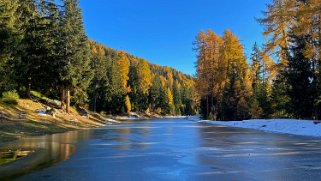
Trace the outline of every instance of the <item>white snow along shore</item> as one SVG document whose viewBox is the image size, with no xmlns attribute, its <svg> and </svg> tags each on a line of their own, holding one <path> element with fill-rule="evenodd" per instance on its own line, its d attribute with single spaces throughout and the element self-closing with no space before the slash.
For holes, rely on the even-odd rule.
<svg viewBox="0 0 321 181">
<path fill-rule="evenodd" d="M 308 136 L 321 137 L 321 121 L 304 120 L 286 119 L 272 119 L 268 120 L 260 119 L 253 120 L 235 121 L 215 121 L 201 120 L 196 116 L 192 116 L 194 117 L 189 117 L 188 120 L 200 122 L 205 122 L 210 124 L 219 125 L 220 125 L 243 128 L 247 128 L 265 131 L 267 132 L 282 133 L 297 135 Z"/>
</svg>

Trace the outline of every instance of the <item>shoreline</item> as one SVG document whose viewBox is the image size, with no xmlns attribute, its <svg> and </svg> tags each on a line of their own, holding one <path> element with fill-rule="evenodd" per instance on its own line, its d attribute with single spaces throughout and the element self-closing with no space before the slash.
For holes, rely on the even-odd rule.
<svg viewBox="0 0 321 181">
<path fill-rule="evenodd" d="M 195 116 L 193 117 L 189 117 L 188 120 L 206 124 L 233 127 L 258 130 L 271 133 L 286 134 L 302 136 L 307 136 L 321 138 L 321 121 L 306 120 L 290 119 L 257 119 L 238 121 L 219 121 L 201 120 L 200 117 Z"/>
<path fill-rule="evenodd" d="M 104 116 L 98 113 L 88 112 L 88 116 L 84 116 L 74 110 L 69 114 L 64 113 L 63 111 L 59 110 L 60 111 L 56 116 L 46 115 L 40 114 L 34 111 L 30 111 L 30 109 L 35 110 L 35 107 L 42 107 L 45 105 L 40 105 L 30 100 L 19 100 L 19 105 L 15 106 L 7 106 L 0 103 L 0 113 L 6 115 L 6 117 L 10 117 L 10 119 L 6 119 L 2 116 L 0 119 L 0 146 L 7 144 L 7 143 L 15 141 L 22 137 L 27 136 L 40 136 L 56 134 L 63 133 L 70 131 L 84 130 L 88 129 L 92 129 L 113 124 L 121 124 L 122 121 L 137 120 L 165 119 L 176 118 L 186 118 L 187 116 L 158 115 L 153 113 L 152 114 L 138 113 L 131 113 L 127 115 L 118 115 Z M 19 119 L 19 113 L 15 112 L 10 115 L 9 113 L 17 109 L 18 106 L 20 108 L 19 112 L 26 112 L 27 116 L 23 119 Z M 32 104 L 36 104 L 36 106 L 30 106 Z M 10 111 L 4 111 L 5 109 Z M 25 107 L 25 105 L 29 105 Z"/>
</svg>

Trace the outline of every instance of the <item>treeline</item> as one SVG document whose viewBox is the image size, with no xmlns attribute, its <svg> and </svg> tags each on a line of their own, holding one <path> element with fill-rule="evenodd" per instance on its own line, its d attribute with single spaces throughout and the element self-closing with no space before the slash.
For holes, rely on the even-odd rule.
<svg viewBox="0 0 321 181">
<path fill-rule="evenodd" d="M 107 111 L 110 113 L 123 113 L 131 111 L 146 112 L 152 112 L 160 114 L 190 115 L 195 113 L 196 106 L 195 101 L 194 81 L 192 77 L 181 73 L 169 67 L 163 67 L 149 63 L 145 60 L 128 54 L 122 51 L 116 51 L 93 41 L 90 41 L 90 46 L 93 53 L 93 58 L 92 65 L 95 75 L 91 83 L 89 90 L 90 102 L 90 106 L 93 110 L 100 111 Z"/>
<path fill-rule="evenodd" d="M 88 40 L 84 30 L 81 10 L 78 6 L 78 0 L 63 0 L 58 2 L 54 0 L 0 0 L 0 93 L 16 90 L 23 97 L 31 98 L 32 89 L 52 98 L 61 100 L 61 108 L 65 108 L 68 113 L 71 105 L 79 105 L 86 106 L 96 111 L 103 111 L 107 113 L 125 113 L 132 110 L 139 111 L 153 111 L 164 114 L 192 114 L 195 109 L 193 83 L 193 78 L 171 69 L 150 64 L 146 61 L 119 51 L 115 51 Z"/>
<path fill-rule="evenodd" d="M 197 89 L 201 97 L 201 111 L 204 118 L 216 120 L 239 120 L 253 118 L 270 118 L 277 117 L 305 119 L 321 119 L 321 0 L 310 0 L 306 1 L 298 0 L 274 0 L 272 4 L 268 5 L 264 18 L 257 20 L 266 27 L 263 34 L 267 37 L 268 41 L 260 47 L 255 43 L 250 61 L 246 61 L 244 53 L 243 47 L 238 38 L 230 31 L 225 31 L 222 38 L 210 30 L 207 32 L 200 32 L 197 37 L 195 43 L 198 52 L 197 71 Z"/>
</svg>

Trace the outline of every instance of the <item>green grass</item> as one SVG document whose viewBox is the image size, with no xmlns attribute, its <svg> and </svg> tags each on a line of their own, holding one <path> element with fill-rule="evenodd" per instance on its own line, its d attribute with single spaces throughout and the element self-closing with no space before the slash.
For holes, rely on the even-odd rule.
<svg viewBox="0 0 321 181">
<path fill-rule="evenodd" d="M 41 102 L 43 102 L 48 103 L 57 107 L 59 107 L 61 105 L 60 101 L 59 101 L 52 99 L 49 98 L 43 95 L 39 92 L 35 91 L 32 91 L 30 92 L 32 97 L 40 101 Z"/>
<path fill-rule="evenodd" d="M 2 102 L 9 105 L 16 105 L 18 104 L 17 99 L 18 101 L 19 97 L 18 93 L 15 90 L 11 91 L 3 92 L 2 95 L 1 102 Z"/>
<path fill-rule="evenodd" d="M 7 158 L 9 159 L 5 158 L 0 158 L 0 166 L 10 163 L 16 160 L 17 159 L 9 158 L 11 159 Z"/>
<path fill-rule="evenodd" d="M 1 129 L 0 136 L 0 142 L 5 142 L 13 140 L 19 135 L 21 134 L 29 136 L 34 136 L 46 134 L 50 134 L 64 132 L 69 130 L 71 130 L 66 128 L 62 128 L 54 124 L 48 123 L 50 124 L 36 122 L 30 121 L 24 121 L 26 122 L 16 123 L 12 125 L 6 125 L 0 126 L 0 131 Z"/>
</svg>

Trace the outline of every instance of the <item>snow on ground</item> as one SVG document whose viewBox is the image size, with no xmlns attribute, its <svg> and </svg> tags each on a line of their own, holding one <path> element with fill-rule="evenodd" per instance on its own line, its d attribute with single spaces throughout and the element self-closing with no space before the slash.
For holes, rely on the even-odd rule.
<svg viewBox="0 0 321 181">
<path fill-rule="evenodd" d="M 115 124 L 122 123 L 118 121 L 113 119 L 106 119 L 105 121 L 106 123 Z"/>
<path fill-rule="evenodd" d="M 176 118 L 178 119 L 185 118 L 186 118 L 186 116 L 163 116 L 163 118 L 168 118 L 169 119 L 174 118 L 172 119 Z"/>
<path fill-rule="evenodd" d="M 188 116 L 187 119 L 191 121 L 198 121 L 199 123 L 200 119 L 200 115 L 196 115 L 192 116 Z"/>
<path fill-rule="evenodd" d="M 205 122 L 210 124 L 219 125 L 220 125 L 243 128 L 247 128 L 265 131 L 269 132 L 282 133 L 292 134 L 297 135 L 310 136 L 321 137 L 321 121 L 302 120 L 288 119 L 283 119 L 259 120 L 255 120 L 233 121 L 214 121 L 200 120 L 199 117 L 195 116 L 193 117 L 189 117 L 188 120 L 201 122 Z"/>
</svg>

